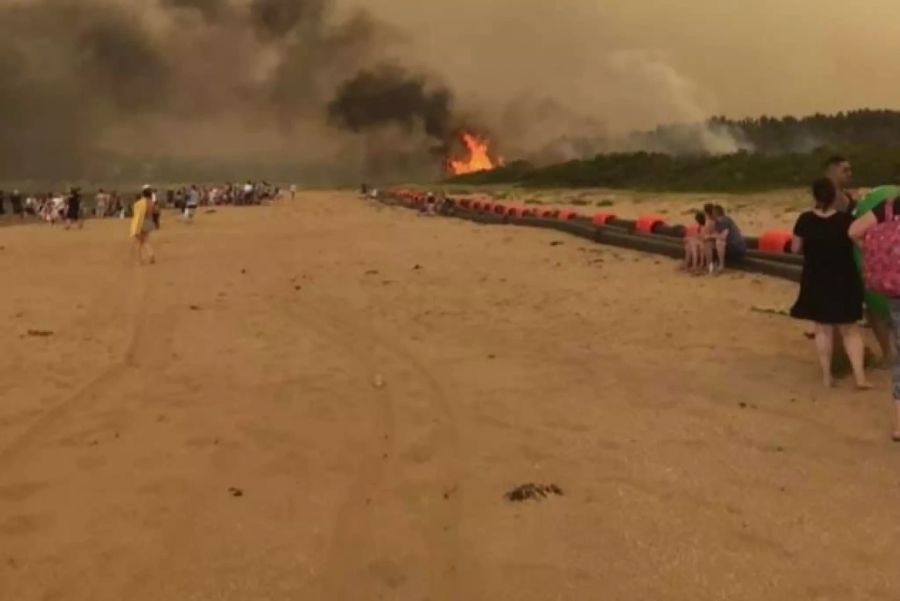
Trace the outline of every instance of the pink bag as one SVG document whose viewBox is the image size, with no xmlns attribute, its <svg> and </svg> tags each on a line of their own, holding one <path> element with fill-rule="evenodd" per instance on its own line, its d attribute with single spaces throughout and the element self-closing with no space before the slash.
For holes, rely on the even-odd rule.
<svg viewBox="0 0 900 601">
<path fill-rule="evenodd" d="M 868 290 L 872 292 L 893 298 L 900 298 L 900 221 L 894 221 L 894 202 L 892 198 L 885 202 L 885 217 L 884 222 L 878 224 L 869 230 L 864 239 L 863 246 L 863 275 Z"/>
</svg>

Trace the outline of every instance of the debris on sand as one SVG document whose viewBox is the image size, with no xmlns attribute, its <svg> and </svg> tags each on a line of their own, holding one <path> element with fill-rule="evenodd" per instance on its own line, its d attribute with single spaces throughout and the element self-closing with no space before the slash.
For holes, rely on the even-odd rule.
<svg viewBox="0 0 900 601">
<path fill-rule="evenodd" d="M 205 211 L 205 214 L 215 214 L 217 211 L 214 209 L 209 209 Z"/>
<path fill-rule="evenodd" d="M 229 487 L 228 489 L 228 493 L 233 497 L 242 497 L 244 493 L 241 489 L 234 487 Z"/>
<path fill-rule="evenodd" d="M 543 485 L 528 483 L 515 488 L 504 495 L 505 499 L 511 502 L 522 502 L 528 500 L 533 500 L 540 501 L 551 495 L 563 496 L 563 491 L 556 484 Z"/>
<path fill-rule="evenodd" d="M 422 269 L 422 266 L 418 264 L 416 264 L 415 266 L 414 264 L 413 270 L 417 271 Z"/>
<path fill-rule="evenodd" d="M 33 337 L 49 337 L 54 335 L 54 332 L 50 330 L 30 329 L 27 332 L 28 336 Z"/>
<path fill-rule="evenodd" d="M 781 308 L 769 307 L 755 306 L 751 306 L 751 311 L 759 313 L 766 314 L 781 316 L 791 316 L 788 310 Z"/>
<path fill-rule="evenodd" d="M 373 269 L 365 272 L 365 275 L 370 276 L 378 275 L 380 271 Z"/>
<path fill-rule="evenodd" d="M 375 388 L 380 389 L 385 387 L 385 381 L 383 375 L 377 374 L 373 377 L 373 381 L 372 383 Z"/>
<path fill-rule="evenodd" d="M 564 244 L 564 242 L 560 241 L 552 241 L 551 243 L 550 241 L 550 246 L 553 247 L 560 246 Z"/>
<path fill-rule="evenodd" d="M 192 311 L 200 311 L 201 309 L 201 307 L 197 305 L 190 305 L 189 308 Z"/>
</svg>

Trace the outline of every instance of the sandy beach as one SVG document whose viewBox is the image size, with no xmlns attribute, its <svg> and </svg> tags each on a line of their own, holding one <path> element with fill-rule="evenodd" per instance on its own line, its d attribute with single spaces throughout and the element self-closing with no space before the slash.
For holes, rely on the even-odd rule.
<svg viewBox="0 0 900 601">
<path fill-rule="evenodd" d="M 858 394 L 847 381 L 823 391 L 806 325 L 750 307 L 787 308 L 796 296 L 795 284 L 748 273 L 693 279 L 676 272 L 674 261 L 596 245 L 549 231 L 420 218 L 411 211 L 369 204 L 348 192 L 308 192 L 270 207 L 203 209 L 192 227 L 168 213 L 155 240 L 159 264 L 135 266 L 124 220 L 90 221 L 82 232 L 36 225 L 0 229 L 0 526 L 0 599 L 12 601 L 327 601 L 785 600 L 892 600 L 900 596 L 895 544 L 900 536 L 900 447 L 890 443 L 889 372 L 873 371 L 876 391 Z M 528 482 L 558 485 L 564 494 L 517 504 L 503 499 L 506 491 Z M 746 230 L 793 223 L 787 201 L 753 216 Z"/>
</svg>

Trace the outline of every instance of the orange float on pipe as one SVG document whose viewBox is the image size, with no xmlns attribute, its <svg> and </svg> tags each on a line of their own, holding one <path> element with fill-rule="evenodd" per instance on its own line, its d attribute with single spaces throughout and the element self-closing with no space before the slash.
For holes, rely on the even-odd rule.
<svg viewBox="0 0 900 601">
<path fill-rule="evenodd" d="M 554 218 L 558 215 L 558 210 L 554 209 L 544 209 L 539 211 L 538 215 L 543 218 Z"/>
<path fill-rule="evenodd" d="M 507 211 L 507 207 L 505 205 L 501 204 L 495 204 L 493 208 L 493 213 L 501 215 L 505 215 Z"/>
<path fill-rule="evenodd" d="M 560 220 L 566 221 L 574 219 L 577 217 L 577 213 L 573 211 L 569 210 L 560 210 L 557 215 L 557 218 Z"/>
<path fill-rule="evenodd" d="M 791 241 L 793 237 L 792 233 L 787 231 L 769 231 L 760 236 L 759 241 L 758 250 L 762 252 L 777 254 L 784 254 L 790 252 Z"/>
<path fill-rule="evenodd" d="M 665 218 L 659 215 L 643 215 L 637 220 L 635 228 L 637 232 L 644 234 L 652 234 L 655 227 L 662 224 L 665 225 Z"/>
<path fill-rule="evenodd" d="M 612 214 L 606 213 L 598 213 L 593 216 L 592 221 L 593 224 L 599 226 L 605 225 L 611 220 L 616 218 L 616 216 Z"/>
<path fill-rule="evenodd" d="M 524 217 L 526 212 L 524 208 L 516 206 L 512 206 L 507 208 L 506 215 L 513 217 Z"/>
<path fill-rule="evenodd" d="M 467 198 L 466 198 L 459 200 L 459 205 L 462 207 L 467 209 L 471 207 L 471 200 Z"/>
</svg>

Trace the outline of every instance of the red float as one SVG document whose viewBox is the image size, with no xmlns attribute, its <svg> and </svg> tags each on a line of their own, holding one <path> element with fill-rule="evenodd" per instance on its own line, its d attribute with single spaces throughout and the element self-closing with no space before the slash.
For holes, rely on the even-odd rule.
<svg viewBox="0 0 900 601">
<path fill-rule="evenodd" d="M 616 218 L 616 216 L 612 214 L 606 213 L 598 213 L 593 216 L 592 221 L 593 225 L 601 226 L 605 225 L 611 220 Z"/>
<path fill-rule="evenodd" d="M 635 228 L 637 232 L 644 234 L 652 234 L 656 226 L 661 225 L 665 225 L 665 217 L 658 215 L 643 215 L 637 220 Z"/>
<path fill-rule="evenodd" d="M 578 215 L 575 211 L 567 210 L 560 210 L 557 215 L 557 218 L 560 220 L 566 221 L 575 219 Z"/>
<path fill-rule="evenodd" d="M 791 232 L 785 231 L 770 231 L 763 234 L 759 239 L 759 243 L 758 250 L 762 252 L 777 254 L 784 254 L 790 252 L 791 243 L 793 236 Z"/>
<path fill-rule="evenodd" d="M 558 210 L 554 209 L 543 209 L 538 213 L 540 217 L 545 218 L 554 218 L 558 215 Z"/>
</svg>

